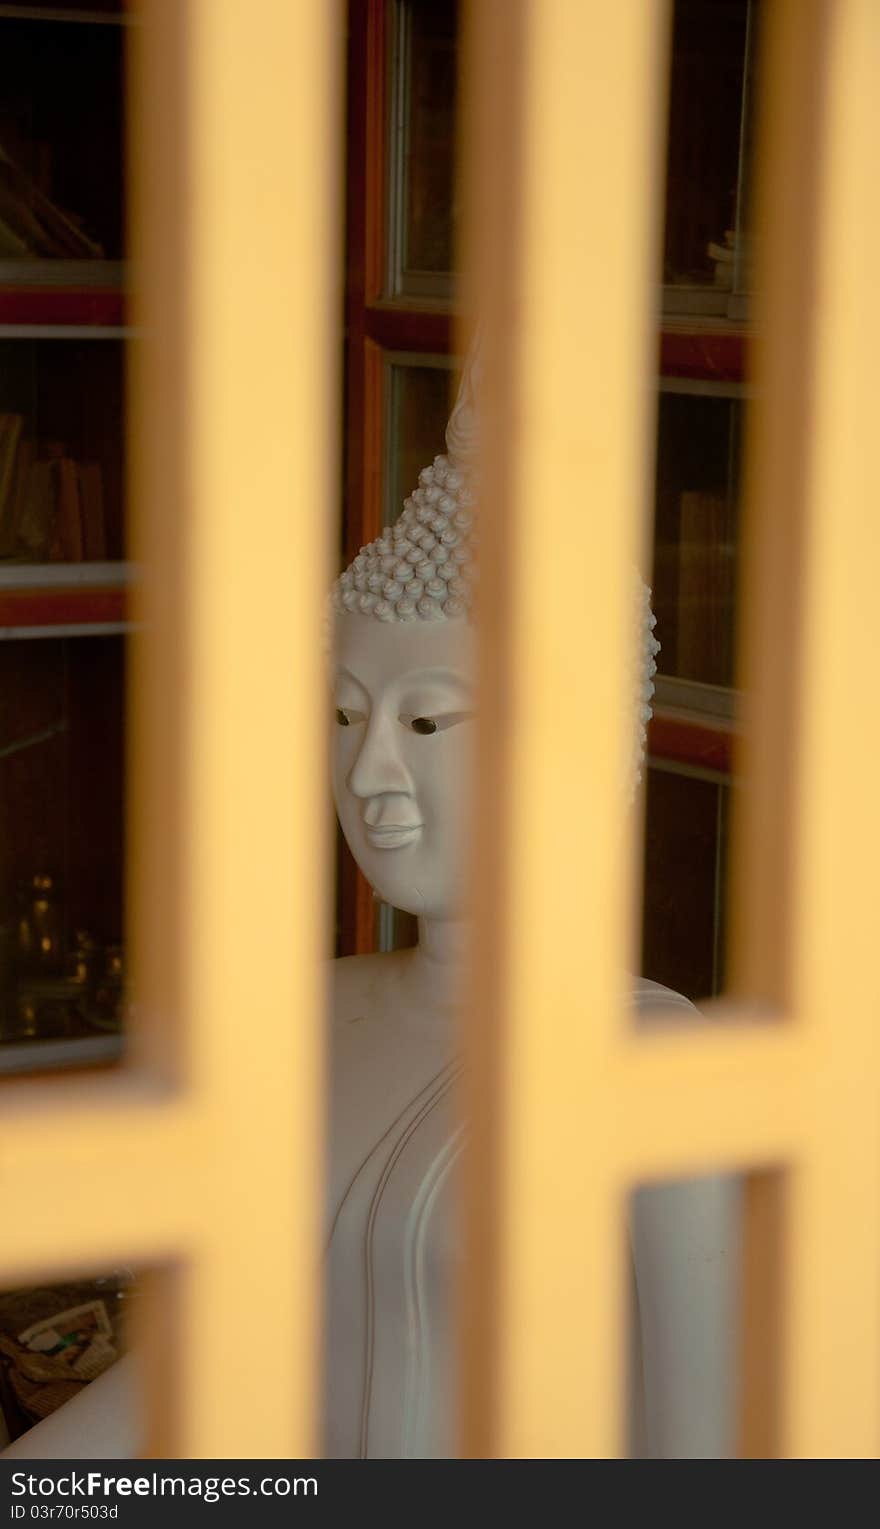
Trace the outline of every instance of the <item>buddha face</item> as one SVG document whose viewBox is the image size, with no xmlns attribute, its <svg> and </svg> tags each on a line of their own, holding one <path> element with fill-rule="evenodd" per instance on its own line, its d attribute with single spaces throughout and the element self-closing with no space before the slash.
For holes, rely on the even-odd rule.
<svg viewBox="0 0 880 1529">
<path fill-rule="evenodd" d="M 332 743 L 333 791 L 341 826 L 354 858 L 379 896 L 395 907 L 419 916 L 443 919 L 459 918 L 466 910 L 468 811 L 473 730 L 474 631 L 466 620 L 382 622 L 369 615 L 351 614 L 336 617 L 334 719 Z"/>
</svg>

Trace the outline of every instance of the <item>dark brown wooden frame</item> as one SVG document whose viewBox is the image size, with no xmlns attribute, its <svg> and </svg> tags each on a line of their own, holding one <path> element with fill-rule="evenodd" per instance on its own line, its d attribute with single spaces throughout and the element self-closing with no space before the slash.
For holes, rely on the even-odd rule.
<svg viewBox="0 0 880 1529">
<path fill-rule="evenodd" d="M 345 399 L 346 421 L 346 454 L 343 550 L 346 562 L 382 530 L 382 476 L 385 423 L 385 354 L 390 351 L 449 353 L 455 316 L 433 304 L 385 298 L 386 241 L 389 8 L 385 0 L 349 0 L 348 77 Z M 375 945 L 375 903 L 370 889 L 342 843 L 339 852 L 339 944 L 344 953 L 370 951 Z"/>
<path fill-rule="evenodd" d="M 449 355 L 459 314 L 436 300 L 390 299 L 385 295 L 387 208 L 387 139 L 390 0 L 349 0 L 348 73 L 346 296 L 346 454 L 343 549 L 346 562 L 382 529 L 386 354 L 395 351 Z M 745 380 L 748 339 L 746 329 L 725 320 L 675 318 L 664 321 L 658 337 L 658 372 L 662 376 L 729 382 Z M 648 735 L 652 758 L 730 773 L 732 730 L 666 716 L 659 708 Z M 375 946 L 375 901 L 345 846 L 339 843 L 339 945 L 343 953 L 370 951 Z"/>
</svg>

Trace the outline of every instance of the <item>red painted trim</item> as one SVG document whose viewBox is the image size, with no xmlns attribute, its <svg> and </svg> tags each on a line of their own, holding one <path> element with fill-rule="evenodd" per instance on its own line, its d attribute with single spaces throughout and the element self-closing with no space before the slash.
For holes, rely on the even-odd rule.
<svg viewBox="0 0 880 1529">
<path fill-rule="evenodd" d="M 4 324 L 122 326 L 125 322 L 125 295 L 119 290 L 92 288 L 16 287 L 0 288 L 0 323 Z"/>
<path fill-rule="evenodd" d="M 653 717 L 648 729 L 648 753 L 650 758 L 708 769 L 727 775 L 732 774 L 732 758 L 737 736 L 733 731 L 706 723 L 698 723 L 667 716 L 660 712 Z"/>
<path fill-rule="evenodd" d="M 665 376 L 714 381 L 742 382 L 746 379 L 749 360 L 750 337 L 742 332 L 711 332 L 700 330 L 685 331 L 663 328 L 660 337 L 660 375 Z"/>
<path fill-rule="evenodd" d="M 357 294 L 351 294 L 349 302 L 349 328 L 355 328 L 360 318 L 367 337 L 383 349 L 448 354 L 455 349 L 455 326 L 460 315 L 448 310 L 417 308 L 407 303 L 371 302 L 366 305 L 362 318 Z M 746 333 L 672 330 L 663 329 L 659 337 L 659 375 L 700 380 L 740 382 L 748 376 L 750 338 Z"/>
<path fill-rule="evenodd" d="M 372 305 L 365 310 L 365 327 L 367 336 L 384 349 L 447 354 L 453 349 L 455 316 L 447 311 L 418 310 L 390 304 Z"/>
<path fill-rule="evenodd" d="M 127 595 L 125 589 L 101 589 L 78 588 L 74 590 L 55 590 L 35 589 L 8 591 L 0 591 L 0 628 L 61 625 L 70 625 L 80 623 L 118 623 L 127 619 Z"/>
</svg>

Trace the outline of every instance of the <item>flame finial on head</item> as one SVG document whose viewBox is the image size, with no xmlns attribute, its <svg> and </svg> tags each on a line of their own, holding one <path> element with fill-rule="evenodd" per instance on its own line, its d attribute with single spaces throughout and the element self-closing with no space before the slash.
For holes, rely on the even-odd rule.
<svg viewBox="0 0 880 1529">
<path fill-rule="evenodd" d="M 467 358 L 455 404 L 447 425 L 445 437 L 448 456 L 462 470 L 473 473 L 477 470 L 480 445 L 479 399 L 482 385 L 482 333 L 478 331 L 473 341 Z"/>
</svg>

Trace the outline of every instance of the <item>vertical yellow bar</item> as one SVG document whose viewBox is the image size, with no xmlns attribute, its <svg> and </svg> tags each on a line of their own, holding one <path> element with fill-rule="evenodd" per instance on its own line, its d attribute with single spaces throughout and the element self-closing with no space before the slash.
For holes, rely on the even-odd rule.
<svg viewBox="0 0 880 1529">
<path fill-rule="evenodd" d="M 133 139 L 138 198 L 133 225 L 143 289 L 145 351 L 135 371 L 135 538 L 148 563 L 144 614 L 148 624 L 136 670 L 132 759 L 134 782 L 135 912 L 146 987 L 163 1012 L 145 1015 L 145 1057 L 170 1075 L 190 1113 L 193 1154 L 178 1179 L 166 1163 L 168 1198 L 183 1198 L 191 1232 L 178 1275 L 165 1286 L 181 1347 L 176 1437 L 154 1430 L 150 1448 L 193 1457 L 284 1457 L 315 1452 L 321 1096 L 321 975 L 327 893 L 321 645 L 323 593 L 329 582 L 329 543 L 336 513 L 338 299 L 339 63 L 343 30 L 337 5 L 264 0 L 255 9 L 233 0 L 151 0 L 145 4 Z"/>
<path fill-rule="evenodd" d="M 775 0 L 766 7 L 762 68 L 765 101 L 760 140 L 763 189 L 758 219 L 760 407 L 752 440 L 752 574 L 745 580 L 748 622 L 745 686 L 750 710 L 749 812 L 739 913 L 745 990 L 776 1001 L 800 1032 L 802 1067 L 789 1086 L 804 1091 L 804 1137 L 786 1178 L 781 1326 L 782 1390 L 778 1437 L 755 1428 L 763 1398 L 747 1397 L 746 1446 L 801 1457 L 875 1457 L 880 1447 L 880 1060 L 880 972 L 876 954 L 875 885 L 880 848 L 876 777 L 880 727 L 875 699 L 880 653 L 875 572 L 880 561 L 880 468 L 876 447 L 876 366 L 880 345 L 880 302 L 870 254 L 880 236 L 876 162 L 880 137 L 880 12 L 874 0 Z M 767 1334 L 751 1334 L 752 1359 Z M 765 1270 L 765 1293 L 769 1294 L 774 1272 Z"/>
<path fill-rule="evenodd" d="M 755 148 L 755 333 L 753 358 L 758 384 L 749 419 L 739 627 L 743 733 L 737 770 L 745 787 L 738 793 L 731 920 L 730 988 L 783 1021 L 793 1022 L 794 853 L 799 831 L 795 782 L 803 746 L 800 729 L 804 682 L 802 633 L 810 618 L 803 572 L 809 543 L 806 489 L 810 468 L 819 228 L 828 58 L 828 6 L 825 0 L 774 0 L 762 11 L 758 77 L 760 92 Z M 782 1450 L 785 1385 L 783 1355 L 789 1247 L 790 1158 L 749 1179 L 745 1198 L 744 1327 L 740 1448 L 745 1457 L 777 1457 Z M 810 1079 L 819 1061 L 802 1026 L 792 1036 L 798 1054 L 805 1131 L 814 1124 Z M 784 1087 L 790 1103 L 796 1086 L 792 1077 Z"/>
<path fill-rule="evenodd" d="M 811 408 L 804 510 L 809 531 L 804 571 L 806 620 L 802 636 L 800 754 L 796 796 L 792 995 L 794 1011 L 815 1047 L 814 1138 L 792 1177 L 789 1257 L 792 1276 L 787 1322 L 786 1454 L 807 1457 L 876 1457 L 880 1447 L 880 981 L 876 921 L 880 831 L 877 779 L 880 738 L 877 677 L 880 672 L 880 628 L 877 621 L 877 570 L 880 565 L 880 461 L 877 450 L 877 361 L 880 354 L 880 296 L 870 254 L 880 239 L 877 172 L 880 141 L 880 10 L 874 0 L 837 0 L 827 7 L 825 112 L 816 239 Z M 789 28 L 803 24 L 799 5 L 786 7 Z M 791 244 L 791 231 L 776 226 L 773 237 Z"/>
<path fill-rule="evenodd" d="M 486 319 L 486 440 L 482 575 L 482 758 L 477 801 L 479 941 L 471 1028 L 471 1279 L 465 1295 L 465 1451 L 504 1456 L 610 1456 L 621 1451 L 624 1265 L 623 1186 L 615 1160 L 615 1102 L 604 1064 L 624 1022 L 624 976 L 630 956 L 632 899 L 625 788 L 632 749 L 636 620 L 633 566 L 639 556 L 647 494 L 655 335 L 656 229 L 666 48 L 666 6 L 645 0 L 609 7 L 601 0 L 489 0 L 471 9 L 465 148 L 475 152 L 469 233 L 481 316 Z"/>
</svg>

